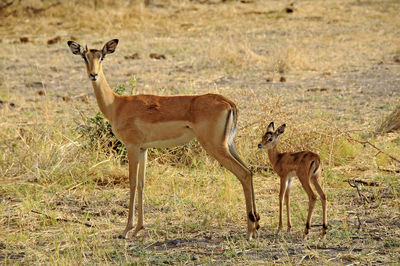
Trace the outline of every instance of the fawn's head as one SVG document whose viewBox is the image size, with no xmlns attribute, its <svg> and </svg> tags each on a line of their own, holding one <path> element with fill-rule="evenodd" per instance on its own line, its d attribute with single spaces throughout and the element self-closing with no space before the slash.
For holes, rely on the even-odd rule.
<svg viewBox="0 0 400 266">
<path fill-rule="evenodd" d="M 270 149 L 276 145 L 279 134 L 280 135 L 285 132 L 284 131 L 286 126 L 286 124 L 281 125 L 275 132 L 274 129 L 274 122 L 272 122 L 268 125 L 266 133 L 263 135 L 261 143 L 258 144 L 258 148 L 262 149 L 267 148 L 265 149 Z"/>
<path fill-rule="evenodd" d="M 102 67 L 101 64 L 106 55 L 106 54 L 110 54 L 114 52 L 118 43 L 118 39 L 113 39 L 105 44 L 101 50 L 92 49 L 88 49 L 87 44 L 84 49 L 81 45 L 76 42 L 72 41 L 68 41 L 68 45 L 73 54 L 77 55 L 81 55 L 85 62 L 86 67 L 89 79 L 95 82 L 98 78 L 98 75 L 101 71 Z"/>
</svg>

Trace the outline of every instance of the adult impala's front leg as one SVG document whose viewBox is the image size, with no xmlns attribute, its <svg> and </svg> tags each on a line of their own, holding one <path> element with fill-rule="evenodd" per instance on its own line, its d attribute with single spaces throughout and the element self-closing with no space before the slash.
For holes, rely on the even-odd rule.
<svg viewBox="0 0 400 266">
<path fill-rule="evenodd" d="M 143 150 L 140 150 L 139 161 L 139 172 L 137 188 L 138 192 L 138 221 L 135 229 L 133 233 L 133 235 L 135 235 L 141 230 L 144 228 L 143 223 L 144 219 L 143 206 L 143 192 L 145 179 L 146 165 L 147 149 Z"/>
<path fill-rule="evenodd" d="M 129 174 L 130 192 L 128 218 L 126 227 L 122 234 L 118 237 L 122 238 L 126 238 L 127 233 L 133 228 L 134 205 L 137 180 L 140 150 L 138 147 L 127 145 L 127 149 L 129 164 Z"/>
</svg>

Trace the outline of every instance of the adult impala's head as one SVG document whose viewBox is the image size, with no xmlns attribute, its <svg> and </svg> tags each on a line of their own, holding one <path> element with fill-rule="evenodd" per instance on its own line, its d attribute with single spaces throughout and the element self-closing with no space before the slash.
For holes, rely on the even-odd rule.
<svg viewBox="0 0 400 266">
<path fill-rule="evenodd" d="M 87 44 L 84 49 L 81 45 L 76 42 L 72 41 L 68 41 L 68 45 L 73 54 L 77 55 L 81 55 L 85 62 L 87 70 L 88 76 L 92 81 L 97 81 L 99 72 L 100 74 L 102 69 L 101 64 L 106 55 L 114 52 L 116 48 L 118 43 L 118 39 L 113 39 L 105 44 L 101 50 L 92 49 L 88 49 Z"/>
<path fill-rule="evenodd" d="M 272 148 L 276 143 L 278 136 L 285 132 L 284 131 L 286 126 L 286 124 L 281 125 L 275 132 L 274 129 L 274 122 L 272 122 L 268 125 L 266 133 L 263 135 L 261 143 L 258 144 L 258 148 L 263 149 L 265 148 L 268 149 Z"/>
</svg>

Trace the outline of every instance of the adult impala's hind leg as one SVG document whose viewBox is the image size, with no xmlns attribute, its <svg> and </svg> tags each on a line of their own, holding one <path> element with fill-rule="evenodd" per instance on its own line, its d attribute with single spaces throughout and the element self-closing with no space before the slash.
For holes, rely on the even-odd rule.
<svg viewBox="0 0 400 266">
<path fill-rule="evenodd" d="M 143 226 L 144 217 L 143 206 L 143 194 L 145 179 L 146 165 L 147 149 L 145 150 L 140 150 L 139 159 L 139 171 L 137 187 L 138 193 L 138 221 L 135 229 L 133 233 L 135 236 L 141 229 L 145 228 Z"/>
<path fill-rule="evenodd" d="M 312 176 L 311 180 L 313 183 L 321 199 L 323 214 L 323 223 L 322 234 L 322 238 L 324 238 L 327 232 L 327 220 L 326 205 L 327 203 L 326 196 L 319 182 L 320 178 L 320 173 L 319 173 L 316 175 Z"/>
<path fill-rule="evenodd" d="M 129 164 L 129 175 L 130 191 L 129 206 L 128 215 L 128 219 L 126 227 L 122 234 L 118 237 L 121 238 L 126 238 L 127 233 L 133 228 L 134 206 L 135 195 L 137 180 L 138 171 L 139 155 L 140 149 L 134 146 L 131 146 L 127 145 L 127 149 Z"/>
<path fill-rule="evenodd" d="M 217 146 L 212 146 L 212 144 L 206 141 L 199 139 L 199 141 L 206 150 L 209 153 L 217 160 L 226 168 L 230 171 L 238 178 L 242 185 L 245 197 L 247 222 L 248 226 L 247 231 L 247 238 L 250 240 L 256 236 L 256 232 L 259 228 L 258 222 L 259 218 L 259 215 L 254 215 L 253 210 L 252 190 L 251 182 L 252 177 L 251 172 L 240 163 L 230 154 L 229 149 L 226 145 L 220 144 Z"/>
<path fill-rule="evenodd" d="M 254 191 L 253 176 L 251 172 L 250 171 L 251 177 L 251 189 L 252 205 L 255 223 L 256 223 L 255 226 L 258 231 L 259 228 L 259 223 L 260 217 L 256 210 L 256 206 L 255 199 Z M 229 153 L 246 169 L 248 169 L 246 165 L 242 160 L 238 154 L 236 150 L 236 146 L 235 146 L 234 142 L 228 142 Z"/>
</svg>

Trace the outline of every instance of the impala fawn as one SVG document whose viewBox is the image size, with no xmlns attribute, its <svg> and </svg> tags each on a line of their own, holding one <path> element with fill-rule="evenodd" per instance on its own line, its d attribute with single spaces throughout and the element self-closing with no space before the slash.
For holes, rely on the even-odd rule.
<svg viewBox="0 0 400 266">
<path fill-rule="evenodd" d="M 258 148 L 268 150 L 268 156 L 275 172 L 279 175 L 280 179 L 279 208 L 279 224 L 278 233 L 282 228 L 283 197 L 285 196 L 286 207 L 287 209 L 287 218 L 288 232 L 291 228 L 290 209 L 290 198 L 289 198 L 292 182 L 295 176 L 298 177 L 309 198 L 309 206 L 307 220 L 304 233 L 306 237 L 309 232 L 311 223 L 311 218 L 315 203 L 317 198 L 315 192 L 311 189 L 310 181 L 312 182 L 320 197 L 322 202 L 323 218 L 322 238 L 326 236 L 327 229 L 326 196 L 319 182 L 321 174 L 321 168 L 319 155 L 310 151 L 305 151 L 290 153 L 280 153 L 277 149 L 278 136 L 285 132 L 284 131 L 286 126 L 284 123 L 274 132 L 274 124 L 272 121 L 268 126 L 266 133 L 264 135 L 260 144 L 258 144 Z"/>
</svg>

